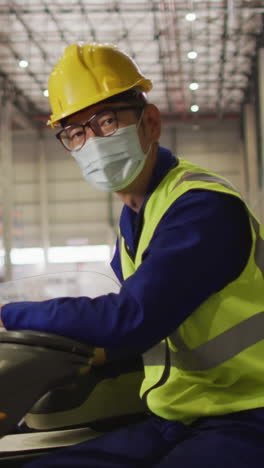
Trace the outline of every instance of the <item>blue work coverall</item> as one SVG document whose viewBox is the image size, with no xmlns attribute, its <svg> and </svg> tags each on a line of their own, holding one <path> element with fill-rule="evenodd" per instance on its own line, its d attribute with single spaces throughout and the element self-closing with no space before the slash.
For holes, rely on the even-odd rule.
<svg viewBox="0 0 264 468">
<path fill-rule="evenodd" d="M 242 202 L 231 195 L 204 190 L 192 190 L 182 196 L 174 202 L 160 222 L 145 254 L 144 260 L 139 270 L 124 282 L 122 275 L 118 245 L 111 265 L 122 284 L 121 292 L 96 298 L 60 298 L 37 303 L 32 302 L 9 304 L 3 307 L 2 316 L 6 329 L 30 329 L 56 333 L 85 341 L 99 347 L 106 348 L 109 359 L 117 359 L 121 356 L 131 356 L 145 351 L 165 337 L 176 328 L 207 298 L 238 277 L 245 266 L 251 249 L 251 235 L 247 213 Z M 50 454 L 25 465 L 32 468 L 71 467 L 160 467 L 191 468 L 264 467 L 264 409 L 259 408 L 238 413 L 202 418 L 188 426 L 176 421 L 168 421 L 151 414 L 145 420 L 114 431 L 92 440 Z M 133 257 L 135 253 L 141 230 L 144 208 L 137 214 L 125 205 L 122 211 L 120 221 L 120 230 Z M 169 170 L 177 164 L 177 160 L 170 151 L 160 147 L 157 163 L 146 196 L 146 200 Z"/>
</svg>

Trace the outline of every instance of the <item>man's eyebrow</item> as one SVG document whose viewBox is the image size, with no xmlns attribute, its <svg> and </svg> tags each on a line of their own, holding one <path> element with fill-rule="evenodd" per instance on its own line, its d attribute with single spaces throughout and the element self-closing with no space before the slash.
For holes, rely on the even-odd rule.
<svg viewBox="0 0 264 468">
<path fill-rule="evenodd" d="M 65 128 L 69 126 L 76 125 L 84 124 L 92 118 L 98 114 L 107 110 L 113 110 L 115 109 L 114 106 L 107 106 L 106 104 L 106 106 L 95 112 L 85 119 L 83 119 L 77 122 L 71 123 L 67 122 L 63 122 L 63 128 Z"/>
</svg>

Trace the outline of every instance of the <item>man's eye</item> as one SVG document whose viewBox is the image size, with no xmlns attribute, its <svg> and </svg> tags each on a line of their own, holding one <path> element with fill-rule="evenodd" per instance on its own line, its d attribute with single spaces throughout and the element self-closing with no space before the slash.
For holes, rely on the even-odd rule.
<svg viewBox="0 0 264 468">
<path fill-rule="evenodd" d="M 113 117 L 109 117 L 111 118 L 106 119 L 102 122 L 100 124 L 101 131 L 106 135 L 106 134 L 111 133 L 116 129 L 117 123 L 115 118 Z"/>
<path fill-rule="evenodd" d="M 81 129 L 77 129 L 73 131 L 68 134 L 68 138 L 72 141 L 73 139 L 82 137 L 83 133 L 83 130 Z"/>
<path fill-rule="evenodd" d="M 99 120 L 99 125 L 102 127 L 109 125 L 111 125 L 114 121 L 115 120 L 114 117 L 110 116 L 111 117 L 106 117 Z"/>
<path fill-rule="evenodd" d="M 106 119 L 103 123 L 104 124 L 110 124 L 114 122 L 115 121 L 114 117 L 110 117 Z"/>
</svg>

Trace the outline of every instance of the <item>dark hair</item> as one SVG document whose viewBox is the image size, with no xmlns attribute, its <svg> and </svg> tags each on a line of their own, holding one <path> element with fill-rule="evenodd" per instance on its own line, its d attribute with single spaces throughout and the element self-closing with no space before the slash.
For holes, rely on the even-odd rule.
<svg viewBox="0 0 264 468">
<path fill-rule="evenodd" d="M 133 88 L 123 92 L 110 97 L 97 103 L 115 103 L 123 101 L 133 105 L 138 106 L 139 110 L 136 110 L 137 115 L 140 116 L 142 110 L 148 102 L 147 99 L 146 93 L 144 92 L 139 88 Z M 61 127 L 65 127 L 70 116 L 68 116 L 60 120 Z M 85 110 L 86 108 L 79 110 L 75 113 L 71 114 L 71 116 Z"/>
<path fill-rule="evenodd" d="M 146 93 L 145 93 L 139 88 L 133 88 L 123 92 L 110 97 L 101 102 L 112 103 L 123 101 L 143 107 L 145 106 L 147 102 L 147 98 Z"/>
</svg>

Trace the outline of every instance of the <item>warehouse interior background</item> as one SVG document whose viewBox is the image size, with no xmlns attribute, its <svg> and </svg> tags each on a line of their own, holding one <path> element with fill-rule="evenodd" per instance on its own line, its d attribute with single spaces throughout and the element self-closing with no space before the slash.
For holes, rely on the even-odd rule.
<svg viewBox="0 0 264 468">
<path fill-rule="evenodd" d="M 110 42 L 118 45 L 135 59 L 142 71 L 155 84 L 148 99 L 158 106 L 162 115 L 162 131 L 161 144 L 171 149 L 175 154 L 228 178 L 240 191 L 260 219 L 264 220 L 264 0 L 124 0 L 120 1 L 42 0 L 0 1 L 0 168 L 0 215 L 0 278 L 2 282 L 24 277 L 52 273 L 94 270 L 110 273 L 109 261 L 113 252 L 121 204 L 115 195 L 99 191 L 85 182 L 75 162 L 54 137 L 54 132 L 46 125 L 49 115 L 47 83 L 49 74 L 67 45 L 80 41 Z"/>
</svg>

